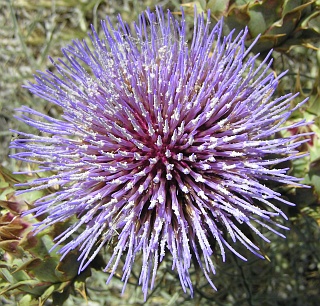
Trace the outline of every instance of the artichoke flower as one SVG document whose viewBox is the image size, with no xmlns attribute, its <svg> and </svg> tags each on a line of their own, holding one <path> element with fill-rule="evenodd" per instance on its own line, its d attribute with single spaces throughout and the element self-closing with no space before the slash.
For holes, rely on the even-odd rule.
<svg viewBox="0 0 320 306">
<path fill-rule="evenodd" d="M 38 175 L 46 171 L 53 174 L 17 185 L 26 189 L 21 192 L 45 190 L 55 185 L 61 188 L 35 201 L 34 207 L 25 213 L 42 219 L 34 225 L 38 234 L 73 217 L 75 221 L 55 238 L 55 246 L 64 258 L 79 249 L 79 273 L 85 270 L 97 256 L 100 250 L 112 244 L 112 253 L 104 269 L 109 275 L 107 282 L 122 268 L 123 291 L 130 278 L 133 267 L 140 269 L 139 283 L 146 301 L 149 291 L 154 288 L 159 264 L 171 255 L 172 269 L 177 271 L 182 288 L 193 294 L 191 266 L 199 267 L 211 286 L 216 289 L 210 275 L 215 273 L 216 244 L 224 262 L 227 248 L 241 259 L 247 259 L 232 247 L 237 241 L 258 257 L 265 258 L 259 248 L 246 232 L 251 230 L 265 241 L 270 241 L 256 226 L 261 226 L 284 238 L 284 234 L 273 228 L 288 229 L 276 221 L 277 217 L 287 218 L 284 212 L 270 201 L 293 205 L 262 182 L 269 181 L 301 187 L 300 179 L 287 174 L 287 168 L 277 168 L 278 164 L 299 159 L 307 154 L 295 149 L 309 140 L 299 138 L 308 134 L 274 138 L 275 134 L 309 124 L 303 120 L 284 127 L 280 126 L 307 101 L 303 101 L 292 108 L 292 101 L 297 95 L 287 94 L 272 100 L 273 95 L 284 72 L 277 77 L 268 70 L 272 63 L 270 51 L 261 64 L 256 65 L 256 56 L 247 56 L 254 44 L 245 48 L 247 30 L 222 36 L 223 20 L 210 30 L 210 16 L 194 13 L 192 43 L 188 46 L 186 30 L 188 26 L 181 9 L 182 21 L 176 20 L 171 12 L 158 7 L 154 13 L 149 10 L 142 13 L 132 32 L 119 16 L 118 26 L 114 27 L 109 20 L 100 22 L 104 33 L 102 39 L 92 27 L 91 46 L 78 40 L 63 50 L 65 58 L 53 63 L 57 72 L 45 71 L 35 76 L 35 82 L 26 86 L 32 93 L 60 107 L 64 112 L 60 120 L 26 107 L 19 108 L 19 120 L 47 134 L 39 136 L 16 131 L 19 136 L 10 146 L 18 151 L 11 156 L 17 160 L 39 165 Z M 141 256 L 142 264 L 137 267 L 136 260 Z"/>
</svg>

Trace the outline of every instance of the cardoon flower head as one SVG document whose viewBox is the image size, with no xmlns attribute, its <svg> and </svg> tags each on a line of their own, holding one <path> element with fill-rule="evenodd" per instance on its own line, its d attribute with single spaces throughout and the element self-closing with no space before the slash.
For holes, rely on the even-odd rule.
<svg viewBox="0 0 320 306">
<path fill-rule="evenodd" d="M 100 39 L 94 28 L 90 37 L 93 47 L 89 47 L 86 42 L 74 41 L 73 45 L 62 49 L 65 59 L 53 64 L 57 72 L 40 72 L 27 87 L 34 94 L 62 108 L 63 115 L 57 119 L 26 107 L 19 110 L 25 114 L 19 119 L 42 132 L 40 136 L 18 132 L 20 138 L 12 141 L 12 147 L 20 150 L 14 158 L 40 165 L 38 171 L 50 171 L 53 175 L 28 182 L 29 191 L 59 185 L 60 189 L 36 201 L 35 207 L 27 212 L 44 218 L 37 225 L 37 232 L 76 215 L 77 221 L 56 239 L 56 245 L 64 244 L 60 251 L 64 256 L 73 249 L 81 251 L 79 272 L 85 269 L 103 247 L 113 242 L 112 256 L 106 267 L 111 278 L 117 269 L 120 259 L 124 257 L 123 282 L 127 282 L 137 255 L 142 254 L 142 264 L 139 282 L 145 295 L 154 284 L 158 266 L 167 253 L 171 254 L 172 266 L 178 273 L 183 289 L 189 288 L 192 295 L 192 286 L 189 271 L 193 260 L 197 263 L 212 286 L 210 274 L 216 272 L 212 254 L 220 253 L 224 261 L 226 248 L 245 260 L 234 248 L 237 241 L 262 259 L 259 249 L 238 227 L 245 225 L 263 239 L 269 241 L 259 230 L 260 225 L 283 237 L 275 228 L 285 228 L 276 222 L 275 217 L 285 215 L 273 202 L 289 204 L 280 194 L 265 185 L 268 180 L 299 186 L 297 178 L 287 175 L 288 169 L 276 167 L 280 162 L 293 160 L 302 156 L 296 149 L 304 140 L 299 140 L 300 134 L 279 138 L 274 135 L 307 124 L 302 122 L 283 127 L 286 120 L 301 104 L 292 109 L 290 105 L 295 95 L 288 94 L 279 98 L 272 98 L 281 77 L 268 72 L 271 64 L 270 53 L 261 64 L 256 65 L 257 56 L 250 56 L 245 46 L 246 30 L 240 32 L 235 38 L 232 32 L 227 37 L 222 35 L 223 20 L 211 29 L 209 19 L 195 13 L 193 39 L 188 43 L 186 39 L 186 24 L 183 13 L 180 22 L 174 19 L 169 10 L 166 14 L 158 7 L 155 13 L 147 11 L 141 15 L 132 32 L 119 16 L 118 28 L 114 28 L 110 21 L 101 21 L 104 37 Z"/>
</svg>

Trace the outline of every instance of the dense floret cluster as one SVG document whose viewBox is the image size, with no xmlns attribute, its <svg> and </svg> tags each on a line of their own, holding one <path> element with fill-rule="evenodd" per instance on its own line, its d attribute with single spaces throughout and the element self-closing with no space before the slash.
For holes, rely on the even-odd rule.
<svg viewBox="0 0 320 306">
<path fill-rule="evenodd" d="M 80 271 L 86 268 L 102 248 L 113 241 L 114 248 L 107 269 L 111 276 L 116 272 L 120 259 L 124 257 L 123 282 L 127 282 L 137 255 L 142 254 L 140 281 L 145 296 L 154 283 L 158 266 L 168 251 L 172 257 L 172 268 L 177 270 L 183 289 L 193 290 L 189 272 L 193 259 L 197 262 L 211 285 L 210 273 L 216 273 L 212 256 L 219 249 L 224 261 L 226 247 L 243 259 L 232 246 L 237 240 L 258 256 L 262 257 L 257 246 L 243 233 L 239 226 L 244 224 L 263 239 L 269 241 L 258 229 L 261 225 L 281 236 L 275 228 L 285 228 L 274 220 L 278 216 L 286 217 L 279 207 L 273 204 L 273 200 L 291 205 L 277 192 L 264 185 L 270 180 L 287 184 L 298 184 L 298 179 L 287 175 L 288 169 L 276 167 L 280 162 L 294 160 L 302 155 L 295 149 L 303 142 L 298 135 L 275 137 L 283 131 L 305 125 L 303 121 L 286 127 L 282 126 L 293 111 L 290 103 L 295 96 L 290 94 L 274 99 L 273 95 L 283 74 L 277 77 L 269 70 L 271 63 L 270 54 L 257 66 L 257 56 L 249 56 L 250 48 L 245 47 L 246 30 L 236 35 L 222 36 L 223 21 L 219 21 L 211 30 L 209 18 L 195 14 L 193 41 L 186 42 L 187 25 L 182 12 L 181 22 L 174 19 L 171 12 L 164 13 L 159 7 L 156 12 L 145 11 L 132 31 L 120 18 L 117 29 L 108 21 L 102 21 L 103 40 L 92 27 L 92 48 L 84 42 L 77 41 L 63 50 L 65 59 L 54 64 L 56 72 L 40 72 L 35 77 L 36 83 L 26 86 L 32 93 L 61 107 L 63 114 L 59 120 L 26 107 L 19 110 L 24 114 L 19 119 L 42 132 L 38 135 L 19 133 L 19 137 L 11 143 L 18 151 L 13 158 L 39 164 L 39 171 L 49 171 L 55 175 L 36 179 L 26 184 L 32 190 L 58 185 L 60 189 L 36 201 L 34 208 L 27 212 L 45 216 L 37 225 L 37 232 L 76 215 L 77 221 L 55 240 L 57 245 L 64 244 L 60 251 L 64 256 L 73 249 L 80 249 Z"/>
</svg>

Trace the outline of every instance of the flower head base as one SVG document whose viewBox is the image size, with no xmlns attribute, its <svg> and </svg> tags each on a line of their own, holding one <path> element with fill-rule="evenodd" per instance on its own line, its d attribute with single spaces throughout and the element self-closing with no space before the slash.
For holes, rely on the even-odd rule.
<svg viewBox="0 0 320 306">
<path fill-rule="evenodd" d="M 13 156 L 21 160 L 39 164 L 39 171 L 55 171 L 55 175 L 37 179 L 27 185 L 31 191 L 59 184 L 60 190 L 37 201 L 34 209 L 27 212 L 45 216 L 44 220 L 37 224 L 37 231 L 74 216 L 79 220 L 56 239 L 57 246 L 78 232 L 76 237 L 61 248 L 63 256 L 75 248 L 80 248 L 81 270 L 85 269 L 100 250 L 112 240 L 116 242 L 112 256 L 106 268 L 113 275 L 116 271 L 120 258 L 124 255 L 123 282 L 127 283 L 136 254 L 142 254 L 143 262 L 139 279 L 145 296 L 154 285 L 158 265 L 164 258 L 166 251 L 172 254 L 172 268 L 177 270 L 183 289 L 192 289 L 189 271 L 193 257 L 212 286 L 209 274 L 215 271 L 212 255 L 216 252 L 212 240 L 217 242 L 224 261 L 226 247 L 242 258 L 227 240 L 238 241 L 260 257 L 259 249 L 239 228 L 239 224 L 245 224 L 264 240 L 269 241 L 255 226 L 261 225 L 281 236 L 273 227 L 285 228 L 275 222 L 274 218 L 279 215 L 286 217 L 280 209 L 272 204 L 273 199 L 291 205 L 276 192 L 264 185 L 267 180 L 298 185 L 298 179 L 287 175 L 287 169 L 275 167 L 281 162 L 301 157 L 296 149 L 303 141 L 298 134 L 283 138 L 274 138 L 275 133 L 305 125 L 303 121 L 287 127 L 281 126 L 296 108 L 290 110 L 290 102 L 295 96 L 291 94 L 273 100 L 272 96 L 282 75 L 277 77 L 267 71 L 271 65 L 270 54 L 257 68 L 255 64 L 257 56 L 250 57 L 245 47 L 246 30 L 233 39 L 232 34 L 222 37 L 222 20 L 210 31 L 210 22 L 195 14 L 194 33 L 190 46 L 186 40 L 186 24 L 182 13 L 182 22 L 176 21 L 169 11 L 166 15 L 159 7 L 155 13 L 148 11 L 141 15 L 133 34 L 119 17 L 119 26 L 116 30 L 110 22 L 101 22 L 105 37 L 101 40 L 93 28 L 92 51 L 85 42 L 74 41 L 72 45 L 62 50 L 66 60 L 54 64 L 58 73 L 46 72 L 35 76 L 36 83 L 27 86 L 31 92 L 61 107 L 63 111 L 62 119 L 56 119 L 25 107 L 20 110 L 27 114 L 20 119 L 43 132 L 50 133 L 51 137 L 19 133 L 23 137 L 13 141 L 12 146 L 21 151 Z"/>
</svg>

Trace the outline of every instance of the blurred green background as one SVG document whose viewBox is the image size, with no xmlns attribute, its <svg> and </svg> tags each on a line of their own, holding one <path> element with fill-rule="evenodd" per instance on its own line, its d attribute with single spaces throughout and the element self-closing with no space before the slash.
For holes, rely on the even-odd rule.
<svg viewBox="0 0 320 306">
<path fill-rule="evenodd" d="M 0 0 L 0 160 L 2 165 L 0 175 L 0 254 L 0 305 L 174 305 L 178 303 L 182 305 L 301 305 L 320 306 L 320 144 L 319 140 L 320 114 L 320 43 L 320 1 L 287 0 L 271 1 L 191 1 L 78 0 Z M 249 27 L 248 44 L 261 32 L 261 39 L 252 52 L 261 52 L 261 59 L 272 47 L 274 62 L 272 68 L 276 74 L 289 70 L 279 86 L 277 96 L 289 92 L 302 92 L 296 103 L 309 96 L 309 100 L 301 110 L 295 112 L 289 122 L 304 118 L 313 122 L 307 129 L 315 132 L 315 136 L 301 150 L 310 152 L 310 156 L 289 165 L 292 174 L 304 178 L 305 183 L 311 185 L 310 190 L 276 186 L 296 207 L 283 207 L 290 220 L 283 223 L 292 229 L 286 233 L 286 240 L 269 233 L 265 234 L 272 241 L 269 245 L 254 237 L 255 241 L 263 250 L 266 260 L 258 259 L 239 246 L 238 250 L 247 256 L 248 262 L 243 262 L 229 252 L 225 263 L 217 256 L 217 274 L 211 278 L 219 290 L 214 291 L 196 268 L 191 271 L 195 289 L 194 299 L 182 291 L 177 274 L 171 270 L 170 259 L 160 265 L 156 286 L 144 304 L 140 288 L 137 283 L 139 273 L 133 273 L 123 297 L 121 293 L 122 283 L 115 276 L 109 285 L 104 284 L 109 274 L 101 272 L 107 252 L 103 253 L 83 275 L 77 276 L 73 256 L 65 261 L 71 265 L 58 263 L 59 259 L 55 253 L 42 252 L 52 244 L 52 237 L 62 229 L 55 229 L 39 236 L 35 246 L 25 230 L 32 221 L 20 219 L 20 213 L 26 202 L 29 206 L 41 193 L 15 197 L 13 183 L 26 180 L 26 176 L 13 176 L 11 172 L 27 166 L 8 158 L 10 141 L 14 134 L 10 128 L 28 132 L 29 128 L 14 119 L 14 109 L 23 104 L 55 117 L 61 113 L 60 109 L 30 94 L 22 85 L 32 80 L 36 70 L 45 70 L 52 67 L 48 55 L 55 59 L 62 57 L 61 48 L 71 43 L 72 39 L 86 39 L 91 23 L 99 30 L 99 21 L 107 16 L 116 24 L 118 13 L 130 24 L 138 18 L 139 13 L 148 7 L 154 9 L 155 5 L 160 5 L 175 12 L 178 19 L 182 5 L 189 21 L 189 38 L 192 33 L 194 5 L 200 13 L 211 9 L 212 24 L 223 16 L 225 20 L 225 35 L 235 27 L 237 33 L 245 26 Z"/>
</svg>

